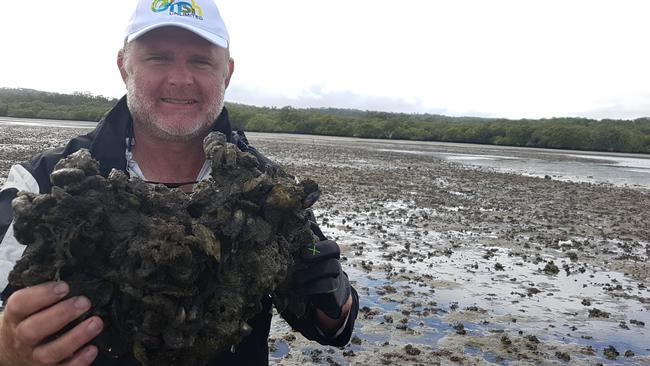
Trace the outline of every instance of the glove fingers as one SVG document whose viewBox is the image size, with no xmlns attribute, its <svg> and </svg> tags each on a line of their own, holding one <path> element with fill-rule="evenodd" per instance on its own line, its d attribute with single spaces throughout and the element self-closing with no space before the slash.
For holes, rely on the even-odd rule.
<svg viewBox="0 0 650 366">
<path fill-rule="evenodd" d="M 349 282 L 347 276 L 343 273 L 328 285 L 336 285 L 331 290 L 326 293 L 315 294 L 311 295 L 311 301 L 314 306 L 322 310 L 331 318 L 336 319 L 340 317 L 341 313 L 341 309 L 349 297 L 351 292 Z"/>
<path fill-rule="evenodd" d="M 341 275 L 337 278 L 338 282 L 338 286 L 336 291 L 332 292 L 336 300 L 337 307 L 340 307 L 346 302 L 351 292 L 350 287 L 351 287 L 346 273 L 341 271 Z"/>
<path fill-rule="evenodd" d="M 306 246 L 301 249 L 301 257 L 303 261 L 310 263 L 321 261 L 332 258 L 339 259 L 340 257 L 340 249 L 336 242 L 332 240 L 325 240 Z"/>
<path fill-rule="evenodd" d="M 350 285 L 347 276 L 343 273 L 335 278 L 330 277 L 318 280 L 303 287 L 301 293 L 305 295 L 326 295 L 335 298 L 337 304 L 342 305 L 348 298 L 350 291 L 349 292 Z"/>
<path fill-rule="evenodd" d="M 328 260 L 321 262 L 311 264 L 309 267 L 296 272 L 294 279 L 298 285 L 303 285 L 324 278 L 335 278 L 342 272 L 340 262 L 336 259 L 328 259 Z"/>
<path fill-rule="evenodd" d="M 336 291 L 339 287 L 339 277 L 326 277 L 299 287 L 298 292 L 303 295 L 307 295 L 308 296 L 318 294 L 328 294 Z"/>
<path fill-rule="evenodd" d="M 339 261 L 340 255 L 340 249 L 336 242 L 331 240 L 325 240 L 302 247 L 300 255 L 304 266 L 294 273 L 295 291 L 304 296 L 307 296 L 315 307 L 325 312 L 331 318 L 336 319 L 340 318 L 342 305 L 346 302 L 350 295 L 351 289 L 347 275 L 343 272 Z"/>
</svg>

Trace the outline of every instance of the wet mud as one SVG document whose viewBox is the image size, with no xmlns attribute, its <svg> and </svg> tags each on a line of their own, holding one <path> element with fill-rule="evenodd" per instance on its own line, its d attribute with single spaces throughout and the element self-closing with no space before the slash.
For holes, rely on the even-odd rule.
<svg viewBox="0 0 650 366">
<path fill-rule="evenodd" d="M 377 141 L 362 143 L 317 138 L 286 138 L 281 136 L 253 135 L 256 145 L 296 174 L 307 175 L 320 182 L 324 193 L 316 208 L 324 231 L 339 241 L 347 254 L 345 264 L 362 296 L 362 307 L 353 342 L 342 350 L 327 350 L 297 340 L 289 342 L 281 335 L 274 340 L 279 346 L 275 361 L 283 366 L 307 361 L 316 364 L 404 365 L 563 364 L 579 365 L 610 364 L 650 364 L 650 292 L 648 288 L 650 281 L 650 191 L 640 188 L 634 189 L 605 184 L 578 183 L 496 172 L 453 163 L 410 152 L 405 144 L 403 154 L 384 150 Z M 289 331 L 278 324 L 281 333 Z"/>
<path fill-rule="evenodd" d="M 323 347 L 306 340 L 275 316 L 270 341 L 271 364 L 288 365 L 391 365 L 487 365 L 588 365 L 603 364 L 650 365 L 650 263 L 650 192 L 645 188 L 571 182 L 490 171 L 408 152 L 410 144 L 400 148 L 401 152 L 391 151 L 376 143 L 361 143 L 345 139 L 249 134 L 249 140 L 262 152 L 285 167 L 289 173 L 318 181 L 323 194 L 314 208 L 324 233 L 337 240 L 343 250 L 343 266 L 361 295 L 361 309 L 352 342 L 344 348 Z"/>
</svg>

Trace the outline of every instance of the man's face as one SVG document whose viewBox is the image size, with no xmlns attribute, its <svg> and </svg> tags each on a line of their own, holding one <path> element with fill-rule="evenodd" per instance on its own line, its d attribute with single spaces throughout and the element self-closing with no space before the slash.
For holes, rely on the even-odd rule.
<svg viewBox="0 0 650 366">
<path fill-rule="evenodd" d="M 129 44 L 126 50 L 118 55 L 118 66 L 127 88 L 127 103 L 137 128 L 158 138 L 174 141 L 185 141 L 204 136 L 209 130 L 212 123 L 222 111 L 225 90 L 229 82 L 233 69 L 233 61 L 228 58 L 227 51 L 212 44 L 191 32 L 177 27 L 163 27 L 149 32 Z"/>
</svg>

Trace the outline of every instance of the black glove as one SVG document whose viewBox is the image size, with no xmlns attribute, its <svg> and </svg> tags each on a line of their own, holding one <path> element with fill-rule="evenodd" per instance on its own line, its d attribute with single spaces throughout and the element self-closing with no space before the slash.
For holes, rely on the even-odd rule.
<svg viewBox="0 0 650 366">
<path fill-rule="evenodd" d="M 301 256 L 304 266 L 295 273 L 294 279 L 296 286 L 296 291 L 300 294 L 306 296 L 315 307 L 323 311 L 329 317 L 333 319 L 338 319 L 341 315 L 341 309 L 348 299 L 351 292 L 351 288 L 347 275 L 343 272 L 339 261 L 340 255 L 340 249 L 336 242 L 330 240 L 326 240 L 307 245 L 301 249 Z"/>
</svg>

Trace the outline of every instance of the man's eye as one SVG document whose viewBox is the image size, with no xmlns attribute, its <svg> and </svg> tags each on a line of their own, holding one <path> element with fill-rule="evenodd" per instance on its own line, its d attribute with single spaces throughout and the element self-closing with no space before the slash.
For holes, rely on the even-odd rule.
<svg viewBox="0 0 650 366">
<path fill-rule="evenodd" d="M 196 59 L 191 62 L 199 66 L 211 66 L 212 64 L 213 63 L 209 60 L 201 59 Z"/>
<path fill-rule="evenodd" d="M 167 59 L 163 56 L 149 56 L 147 59 L 147 61 L 161 62 L 166 60 Z"/>
</svg>

